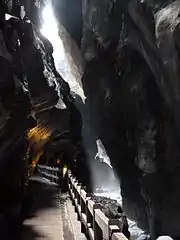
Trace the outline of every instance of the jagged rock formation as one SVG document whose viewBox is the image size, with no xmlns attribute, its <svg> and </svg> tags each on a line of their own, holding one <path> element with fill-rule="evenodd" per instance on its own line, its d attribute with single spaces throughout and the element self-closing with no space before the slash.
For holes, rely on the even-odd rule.
<svg viewBox="0 0 180 240">
<path fill-rule="evenodd" d="M 79 155 L 77 163 L 77 168 L 82 165 L 83 173 L 87 168 L 81 141 L 81 115 L 74 105 L 68 84 L 62 78 L 56 70 L 52 56 L 53 48 L 51 44 L 40 32 L 38 25 L 39 18 L 38 11 L 33 12 L 32 9 L 36 9 L 36 4 L 32 4 L 28 5 L 30 1 L 25 2 L 25 8 L 25 12 L 18 0 L 10 1 L 1 1 L 0 6 L 0 100 L 0 185 L 1 189 L 0 204 L 0 214 L 8 218 L 6 222 L 11 222 L 12 216 L 17 215 L 20 211 L 23 198 L 23 185 L 26 178 L 28 169 L 27 162 L 25 161 L 27 152 L 31 156 L 30 161 L 41 158 L 41 162 L 45 159 L 52 164 L 56 163 L 57 158 L 64 154 L 63 160 L 70 168 L 74 169 L 74 164 L 73 160 L 75 153 Z M 89 172 L 83 176 L 79 170 L 76 174 L 81 182 L 88 182 Z M 33 18 L 34 22 L 29 21 L 26 9 L 28 14 Z M 6 20 L 5 13 L 10 14 Z"/>
<path fill-rule="evenodd" d="M 180 210 L 178 205 L 180 196 L 179 187 L 179 144 L 180 140 L 179 123 L 179 41 L 179 22 L 180 2 L 168 0 L 115 0 L 93 0 L 89 1 L 71 0 L 54 0 L 53 4 L 61 22 L 81 49 L 86 63 L 86 68 L 82 80 L 83 87 L 87 98 L 86 105 L 97 136 L 103 142 L 112 165 L 120 178 L 124 209 L 131 218 L 137 221 L 139 226 L 148 231 L 153 239 L 162 234 L 168 234 L 175 238 L 179 238 L 179 226 Z M 33 30 L 36 40 L 36 44 L 32 46 L 32 35 L 27 37 L 28 42 L 18 54 L 14 54 L 13 50 L 18 47 L 17 41 L 13 41 L 9 44 L 14 49 L 6 49 L 9 45 L 4 40 L 5 31 L 3 6 L 1 10 L 1 36 L 0 34 L 3 75 L 6 79 L 2 84 L 2 138 L 16 139 L 10 135 L 18 132 L 17 137 L 21 136 L 20 141 L 24 142 L 24 130 L 31 128 L 29 113 L 33 109 L 35 117 L 43 126 L 49 127 L 52 132 L 56 129 L 60 132 L 68 128 L 53 120 L 59 118 L 59 114 L 63 112 L 61 120 L 70 117 L 63 113 L 68 110 L 58 110 L 55 106 L 60 96 L 58 92 L 54 92 L 53 85 L 62 85 L 58 82 L 59 76 L 54 77 L 54 73 L 51 55 L 52 50 L 50 45 L 47 41 L 47 47 L 44 51 L 45 44 L 43 40 L 39 38 L 39 33 Z M 23 0 L 29 18 L 38 26 L 40 21 L 39 12 L 45 1 L 29 1 Z M 6 1 L 7 11 L 17 17 L 18 1 Z M 12 109 L 12 103 L 18 103 L 22 96 L 28 107 L 21 109 L 22 117 L 14 113 L 21 104 L 16 104 Z M 10 112 L 17 121 L 28 125 L 18 125 L 15 132 L 11 130 L 13 125 L 8 117 Z M 22 72 L 19 73 L 12 63 L 13 58 L 22 59 Z M 6 147 L 7 142 L 2 140 L 1 157 L 11 143 Z M 34 88 L 34 76 L 41 80 L 38 87 Z M 45 67 L 46 77 L 41 73 L 48 59 L 51 59 L 49 64 Z M 11 74 L 11 69 L 7 73 L 4 66 L 9 69 L 13 68 L 12 72 L 17 71 L 16 78 Z M 30 65 L 37 58 L 37 68 Z M 23 80 L 15 85 L 13 78 Z M 23 22 L 22 27 L 27 26 L 29 22 Z M 10 94 L 11 98 L 6 97 L 6 91 Z M 40 61 L 40 56 L 44 57 L 44 62 Z M 28 88 L 29 92 L 24 93 L 24 89 Z M 38 88 L 44 89 L 40 94 Z M 46 54 L 50 50 L 50 58 Z M 19 85 L 18 91 L 13 90 Z M 66 97 L 61 100 L 66 102 Z M 18 33 L 12 33 L 19 37 Z M 23 35 L 20 39 L 23 43 Z"/>
<path fill-rule="evenodd" d="M 70 17 L 78 20 L 83 29 L 79 36 L 81 40 L 81 47 L 86 63 L 86 67 L 82 81 L 87 100 L 86 104 L 91 116 L 91 122 L 94 126 L 97 137 L 101 139 L 111 160 L 112 165 L 121 179 L 121 184 L 124 208 L 127 214 L 138 222 L 139 226 L 150 232 L 153 240 L 160 234 L 168 234 L 175 238 L 179 238 L 179 226 L 180 210 L 178 206 L 180 193 L 178 185 L 179 181 L 179 95 L 179 16 L 180 2 L 167 0 L 131 0 L 127 1 L 99 0 L 83 1 L 78 9 L 71 8 L 71 0 L 61 1 L 62 8 L 58 5 L 59 1 L 53 1 L 56 11 L 65 13 L 61 16 L 64 26 L 79 45 L 79 38 L 74 37 L 74 28 L 71 33 L 71 24 L 67 13 L 75 11 Z"/>
<path fill-rule="evenodd" d="M 124 234 L 129 240 L 130 237 L 130 232 L 128 230 L 128 224 L 126 216 L 123 215 L 123 212 L 121 207 L 117 202 L 116 200 L 112 200 L 105 197 L 100 197 L 92 195 L 91 197 L 94 202 L 98 204 L 100 204 L 101 209 L 104 214 L 110 219 L 119 219 L 120 221 L 120 226 L 119 226 Z"/>
</svg>

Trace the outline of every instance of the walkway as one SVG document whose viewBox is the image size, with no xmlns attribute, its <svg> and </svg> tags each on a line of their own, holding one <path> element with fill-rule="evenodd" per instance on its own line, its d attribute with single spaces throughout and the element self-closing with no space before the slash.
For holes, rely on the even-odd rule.
<svg viewBox="0 0 180 240">
<path fill-rule="evenodd" d="M 77 216 L 74 211 L 74 207 L 72 204 L 68 194 L 63 194 L 60 190 L 49 183 L 48 184 L 41 178 L 34 179 L 32 184 L 33 194 L 34 194 L 32 207 L 30 215 L 32 215 L 27 219 L 26 219 L 24 223 L 18 239 L 25 240 L 86 240 L 85 236 L 81 233 L 80 228 L 80 222 L 77 221 Z"/>
</svg>

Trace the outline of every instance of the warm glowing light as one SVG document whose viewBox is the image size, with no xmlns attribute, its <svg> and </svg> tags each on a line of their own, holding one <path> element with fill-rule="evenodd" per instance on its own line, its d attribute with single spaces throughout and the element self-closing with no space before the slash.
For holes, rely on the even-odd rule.
<svg viewBox="0 0 180 240">
<path fill-rule="evenodd" d="M 36 161 L 32 161 L 32 168 L 35 168 L 36 166 Z"/>
<path fill-rule="evenodd" d="M 67 170 L 67 166 L 64 166 L 63 169 L 63 179 L 65 177 Z"/>
<path fill-rule="evenodd" d="M 60 164 L 60 160 L 58 158 L 57 160 L 57 164 Z"/>
<path fill-rule="evenodd" d="M 36 153 L 35 154 L 33 159 L 35 160 L 33 160 L 31 166 L 32 164 L 32 168 L 35 168 L 39 160 L 43 153 L 43 151 L 40 151 Z"/>
<path fill-rule="evenodd" d="M 48 141 L 51 134 L 51 131 L 47 128 L 44 127 L 40 125 L 37 125 L 37 126 L 33 128 L 28 131 L 27 136 L 29 140 L 30 144 L 29 149 L 30 152 L 30 147 L 33 154 L 33 160 L 31 165 L 33 169 L 34 168 L 35 168 L 39 160 L 43 153 L 44 146 L 47 142 Z"/>
<path fill-rule="evenodd" d="M 36 143 L 44 140 L 48 140 L 51 134 L 50 130 L 49 129 L 44 127 L 40 125 L 37 125 L 37 126 L 29 130 L 29 132 L 27 134 L 28 139 L 33 143 L 35 142 Z"/>
</svg>

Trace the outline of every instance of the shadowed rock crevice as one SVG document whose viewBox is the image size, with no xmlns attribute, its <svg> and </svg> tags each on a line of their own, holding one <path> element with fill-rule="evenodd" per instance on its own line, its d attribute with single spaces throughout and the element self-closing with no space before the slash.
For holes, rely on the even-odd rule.
<svg viewBox="0 0 180 240">
<path fill-rule="evenodd" d="M 32 161 L 38 162 L 39 158 L 47 164 L 55 165 L 58 158 L 64 154 L 63 162 L 68 165 L 71 169 L 75 168 L 74 159 L 75 154 L 79 151 L 79 155 L 77 163 L 78 168 L 82 165 L 85 178 L 81 172 L 77 171 L 77 175 L 84 184 L 89 182 L 89 174 L 83 147 L 81 141 L 81 115 L 74 105 L 74 100 L 70 93 L 69 85 L 63 79 L 57 71 L 55 67 L 53 56 L 53 48 L 50 42 L 41 34 L 38 23 L 40 16 L 38 13 L 43 4 L 39 6 L 37 0 L 33 4 L 25 3 L 25 10 L 22 15 L 22 2 L 16 1 L 1 1 L 0 6 L 0 70 L 1 74 L 0 79 L 0 183 L 1 189 L 0 206 L 1 204 L 0 214 L 7 228 L 11 227 L 14 222 L 20 223 L 22 219 L 22 203 L 26 195 L 26 185 L 28 174 Z M 33 24 L 28 18 L 28 16 L 33 19 Z M 36 9 L 37 11 L 32 13 L 32 9 Z"/>
<path fill-rule="evenodd" d="M 16 19 L 5 21 L 4 16 L 5 12 L 19 16 L 17 9 L 19 9 L 18 1 L 9 1 L 1 7 L 0 51 L 1 83 L 0 87 L 1 99 L 1 114 L 0 151 L 3 161 L 13 158 L 8 156 L 10 147 L 17 149 L 13 143 L 17 136 L 21 144 L 27 148 L 25 134 L 28 130 L 37 125 L 38 133 L 45 129 L 48 136 L 47 141 L 33 142 L 36 136 L 32 136 L 32 152 L 36 152 L 34 146 L 44 146 L 44 153 L 41 157 L 42 162 L 51 162 L 59 156 L 66 156 L 70 165 L 83 183 L 87 185 L 89 181 L 89 175 L 84 173 L 84 168 L 88 174 L 85 151 L 82 146 L 81 127 L 90 125 L 85 132 L 90 138 L 92 150 L 89 156 L 93 156 L 95 150 L 95 140 L 101 139 L 114 169 L 121 181 L 121 187 L 124 209 L 129 217 L 137 222 L 139 226 L 151 234 L 152 240 L 163 233 L 179 239 L 179 220 L 180 216 L 179 199 L 179 152 L 180 132 L 179 128 L 180 116 L 179 105 L 180 101 L 179 74 L 179 17 L 180 1 L 147 0 L 143 1 L 137 0 L 122 1 L 105 0 L 77 1 L 53 0 L 54 12 L 60 24 L 67 30 L 69 42 L 76 42 L 76 51 L 70 51 L 72 55 L 81 50 L 85 63 L 85 68 L 82 78 L 82 83 L 86 98 L 85 104 L 81 108 L 82 114 L 80 115 L 71 98 L 67 85 L 55 69 L 52 57 L 52 46 L 37 30 L 41 22 L 40 12 L 43 8 L 45 1 L 21 1 L 25 6 L 28 18 L 32 21 L 33 25 L 26 19 L 22 20 Z M 72 160 L 74 155 L 80 160 L 76 165 Z M 26 107 L 23 108 L 18 99 L 22 99 Z M 61 107 L 57 108 L 56 104 L 60 99 Z M 58 136 L 65 132 L 63 139 Z M 17 128 L 12 130 L 15 121 Z M 59 152 L 60 147 L 66 154 Z M 23 160 L 20 155 L 17 161 Z M 72 62 L 77 58 L 72 56 Z M 75 149 L 70 152 L 66 149 Z M 85 112 L 89 115 L 84 117 Z"/>
<path fill-rule="evenodd" d="M 130 218 L 136 220 L 139 226 L 151 233 L 152 240 L 163 233 L 179 238 L 179 230 L 178 221 L 180 214 L 180 210 L 178 206 L 179 192 L 178 184 L 179 174 L 179 102 L 179 48 L 178 44 L 179 34 L 179 1 L 169 1 L 151 0 L 143 1 L 136 0 L 126 1 L 97 1 L 82 1 L 82 26 L 81 48 L 86 64 L 82 82 L 86 97 L 86 107 L 90 115 L 90 121 L 94 128 L 97 138 L 101 139 L 111 160 L 111 164 L 121 180 L 121 187 L 124 209 Z M 66 15 L 64 13 L 62 23 L 69 32 L 71 27 L 67 26 Z M 60 5 L 55 10 L 58 16 L 62 10 Z M 73 7 L 69 9 L 63 8 L 64 12 L 73 11 Z M 79 13 L 74 9 L 75 13 L 72 17 Z M 170 217 L 171 223 L 166 220 Z"/>
</svg>

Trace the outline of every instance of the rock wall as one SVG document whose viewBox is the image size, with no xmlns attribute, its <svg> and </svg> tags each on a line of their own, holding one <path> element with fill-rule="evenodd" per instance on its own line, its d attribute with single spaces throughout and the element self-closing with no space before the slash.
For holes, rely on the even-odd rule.
<svg viewBox="0 0 180 240">
<path fill-rule="evenodd" d="M 81 49 L 86 62 L 86 66 L 82 80 L 83 87 L 86 95 L 86 110 L 90 115 L 90 121 L 96 133 L 95 139 L 100 138 L 111 160 L 112 165 L 121 180 L 121 185 L 124 210 L 130 218 L 136 220 L 139 226 L 151 234 L 152 240 L 164 233 L 178 239 L 180 214 L 179 202 L 180 198 L 179 185 L 179 140 L 180 136 L 179 125 L 179 90 L 179 17 L 180 1 L 146 0 L 121 0 L 62 1 L 54 1 L 59 20 Z M 37 123 L 50 130 L 51 136 L 47 149 L 51 149 L 56 156 L 59 154 L 57 150 L 62 143 L 60 135 L 65 132 L 73 137 L 68 137 L 71 146 L 82 139 L 79 133 L 81 126 L 81 117 L 70 100 L 66 85 L 55 69 L 52 57 L 52 46 L 47 40 L 43 39 L 36 27 L 40 24 L 39 12 L 45 1 L 22 1 L 28 16 L 35 25 L 30 24 L 27 19 L 19 20 L 20 1 L 1 1 L 0 11 L 0 53 L 1 83 L 0 87 L 1 97 L 1 120 L 0 138 L 1 184 L 2 190 L 5 181 L 9 187 L 14 181 L 9 181 L 9 176 L 17 176 L 11 172 L 5 177 L 4 173 L 11 164 L 15 165 L 12 171 L 19 171 L 23 157 L 27 149 L 27 142 L 24 134 Z M 86 169 L 86 161 L 81 161 L 76 164 L 75 172 L 86 184 L 88 180 L 79 169 Z M 16 189 L 13 193 L 4 189 L 4 196 L 17 196 L 18 187 L 6 189 Z M 85 159 L 84 151 L 77 151 L 77 159 Z M 18 17 L 5 21 L 5 12 Z M 74 127 L 75 118 L 80 124 Z M 17 162 L 13 161 L 16 153 Z M 72 159 L 73 153 L 67 158 Z"/>
<path fill-rule="evenodd" d="M 87 167 L 81 142 L 81 115 L 74 105 L 74 101 L 70 93 L 69 85 L 65 82 L 57 71 L 54 64 L 54 60 L 52 56 L 53 48 L 51 44 L 40 32 L 39 27 L 40 20 L 39 12 L 44 3 L 39 1 L 26 1 L 10 0 L 8 1 L 1 1 L 0 6 L 0 109 L 0 185 L 1 189 L 0 206 L 0 214 L 6 216 L 8 223 L 17 214 L 21 211 L 21 205 L 23 198 L 23 190 L 24 182 L 27 176 L 26 154 L 28 149 L 30 149 L 30 155 L 36 157 L 41 155 L 37 150 L 43 149 L 43 157 L 52 164 L 56 162 L 57 158 L 64 154 L 63 160 L 71 169 L 75 168 L 74 155 L 80 154 L 76 164 L 79 170 L 82 166 L 83 172 L 87 173 L 84 177 L 81 170 L 77 172 L 80 182 L 89 182 L 88 178 L 89 176 Z M 31 18 L 32 22 L 28 19 Z"/>
<path fill-rule="evenodd" d="M 153 239 L 162 234 L 168 234 L 175 238 L 179 238 L 179 227 L 180 209 L 178 205 L 180 194 L 178 184 L 180 179 L 179 174 L 179 98 L 180 94 L 179 81 L 179 18 L 180 2 L 176 1 L 144 0 L 146 1 L 135 0 L 123 1 L 103 0 L 93 0 L 89 1 L 82 1 L 81 6 L 71 15 L 72 19 L 82 15 L 81 49 L 86 63 L 86 68 L 82 80 L 85 93 L 87 98 L 86 105 L 89 111 L 92 123 L 98 136 L 102 141 L 111 160 L 112 165 L 120 178 L 125 212 L 133 219 L 137 221 L 139 226 L 150 232 Z M 64 14 L 62 24 L 71 32 L 70 27 L 66 21 L 66 12 L 73 11 L 69 4 L 67 8 L 63 8 Z M 55 11 L 63 11 L 60 7 Z"/>
</svg>

